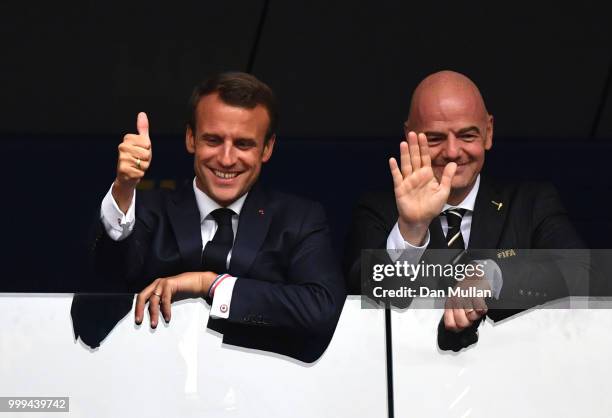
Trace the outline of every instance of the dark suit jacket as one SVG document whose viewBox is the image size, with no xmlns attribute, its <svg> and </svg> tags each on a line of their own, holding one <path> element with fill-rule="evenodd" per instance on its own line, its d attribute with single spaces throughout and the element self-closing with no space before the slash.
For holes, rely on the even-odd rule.
<svg viewBox="0 0 612 418">
<path fill-rule="evenodd" d="M 472 249 L 565 249 L 584 248 L 584 244 L 569 221 L 566 213 L 554 188 L 550 184 L 529 182 L 519 183 L 503 183 L 491 181 L 481 175 L 481 182 L 475 204 L 468 247 Z M 355 209 L 345 255 L 344 264 L 349 294 L 359 294 L 361 287 L 361 249 L 385 249 L 387 238 L 398 217 L 394 194 L 390 191 L 385 193 L 374 193 L 363 196 Z M 567 287 L 560 283 L 558 271 L 550 271 L 555 269 L 554 263 L 523 263 L 516 260 L 495 258 L 500 266 L 504 279 L 500 300 L 516 300 L 523 306 L 534 306 L 567 294 Z M 447 247 L 438 217 L 429 226 L 430 238 L 428 249 L 442 249 Z M 495 320 L 502 319 L 518 312 L 519 309 L 489 310 L 489 316 Z M 502 203 L 500 210 L 493 202 Z M 473 258 L 484 258 L 482 253 Z M 530 272 L 524 271 L 528 264 Z"/>
<path fill-rule="evenodd" d="M 238 277 L 233 291 L 229 319 L 209 319 L 208 327 L 224 334 L 224 343 L 276 352 L 309 362 L 316 360 L 323 352 L 331 339 L 345 299 L 344 281 L 332 247 L 326 218 L 320 204 L 290 195 L 268 191 L 257 185 L 249 193 L 241 212 L 228 273 Z M 136 224 L 130 236 L 123 241 L 115 242 L 108 238 L 100 222 L 93 251 L 95 270 L 106 280 L 113 280 L 124 291 L 137 293 L 157 278 L 201 269 L 202 247 L 199 213 L 191 183 L 176 192 L 139 192 L 136 201 Z"/>
</svg>

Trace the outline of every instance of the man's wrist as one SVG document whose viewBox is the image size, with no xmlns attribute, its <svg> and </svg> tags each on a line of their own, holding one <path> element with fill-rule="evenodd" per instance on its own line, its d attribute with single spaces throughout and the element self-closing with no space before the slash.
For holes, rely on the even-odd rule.
<svg viewBox="0 0 612 418">
<path fill-rule="evenodd" d="M 134 193 L 136 187 L 127 186 L 123 184 L 116 179 L 113 184 L 111 192 L 112 196 L 120 210 L 125 214 L 128 210 L 130 206 Z"/>
<path fill-rule="evenodd" d="M 201 293 L 205 298 L 209 295 L 211 288 L 216 278 L 220 276 L 213 272 L 202 272 L 199 277 L 200 281 L 200 285 Z"/>
<path fill-rule="evenodd" d="M 412 245 L 416 247 L 422 246 L 425 240 L 428 231 L 429 223 L 426 224 L 422 223 L 408 223 L 403 221 L 400 216 L 398 219 L 398 225 L 400 233 L 405 241 Z"/>
</svg>

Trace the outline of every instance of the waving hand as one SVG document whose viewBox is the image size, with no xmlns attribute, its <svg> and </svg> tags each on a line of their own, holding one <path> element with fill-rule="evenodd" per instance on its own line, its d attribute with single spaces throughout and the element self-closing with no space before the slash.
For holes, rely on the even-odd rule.
<svg viewBox="0 0 612 418">
<path fill-rule="evenodd" d="M 414 132 L 409 132 L 407 140 L 400 143 L 401 169 L 395 158 L 390 158 L 389 162 L 391 173 L 393 178 L 396 203 L 399 214 L 398 222 L 401 233 L 405 240 L 414 245 L 421 245 L 424 239 L 430 222 L 439 215 L 448 198 L 450 192 L 452 179 L 457 169 L 456 163 L 452 162 L 447 164 L 439 182 L 435 177 L 431 165 L 431 160 L 426 136 L 422 132 L 418 135 Z"/>
</svg>

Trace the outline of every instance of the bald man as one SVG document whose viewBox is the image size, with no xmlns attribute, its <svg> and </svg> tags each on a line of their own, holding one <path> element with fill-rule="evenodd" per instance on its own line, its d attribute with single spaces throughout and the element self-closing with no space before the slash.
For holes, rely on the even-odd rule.
<svg viewBox="0 0 612 418">
<path fill-rule="evenodd" d="M 408 118 L 405 124 L 405 140 L 400 143 L 400 162 L 391 157 L 389 164 L 394 187 L 393 193 L 368 194 L 362 198 L 356 208 L 345 256 L 345 268 L 350 293 L 361 294 L 361 249 L 403 250 L 401 256 L 415 263 L 419 261 L 427 249 L 523 249 L 584 248 L 583 243 L 570 223 L 555 190 L 550 185 L 533 183 L 500 183 L 481 175 L 486 153 L 493 146 L 493 116 L 489 114 L 479 90 L 469 78 L 456 72 L 442 71 L 427 76 L 413 92 Z M 517 278 L 518 274 L 504 274 L 507 262 L 498 258 L 489 264 L 483 277 L 474 277 L 457 285 L 473 285 L 490 292 L 491 300 L 529 294 L 533 306 L 563 295 L 563 290 L 550 288 L 551 275 L 541 275 L 542 279 Z M 487 310 L 486 298 L 475 298 L 464 306 L 450 305 L 448 300 L 440 326 L 439 343 L 441 348 L 457 350 L 476 341 L 477 337 L 475 330 Z M 494 319 L 502 319 L 517 311 L 506 310 L 493 313 Z"/>
</svg>

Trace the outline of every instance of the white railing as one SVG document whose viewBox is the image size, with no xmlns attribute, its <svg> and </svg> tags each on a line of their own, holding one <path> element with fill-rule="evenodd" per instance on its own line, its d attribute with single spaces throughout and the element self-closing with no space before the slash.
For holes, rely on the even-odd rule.
<svg viewBox="0 0 612 418">
<path fill-rule="evenodd" d="M 362 310 L 359 298 L 349 296 L 332 342 L 322 358 L 313 364 L 307 364 L 274 354 L 222 345 L 219 335 L 206 329 L 207 307 L 202 301 L 190 300 L 174 304 L 172 322 L 153 331 L 144 326 L 136 327 L 130 314 L 116 326 L 98 349 L 92 351 L 74 338 L 70 315 L 71 295 L 0 294 L 0 397 L 70 397 L 70 417 L 320 417 L 375 418 L 388 416 L 384 310 Z M 480 328 L 480 340 L 476 346 L 457 354 L 439 352 L 436 346 L 436 331 L 441 312 L 427 308 L 392 312 L 395 417 L 612 417 L 611 385 L 607 382 L 612 375 L 612 310 L 540 310 L 526 313 L 499 325 L 486 324 Z M 14 415 L 20 417 L 41 417 L 47 414 L 29 413 Z"/>
</svg>

